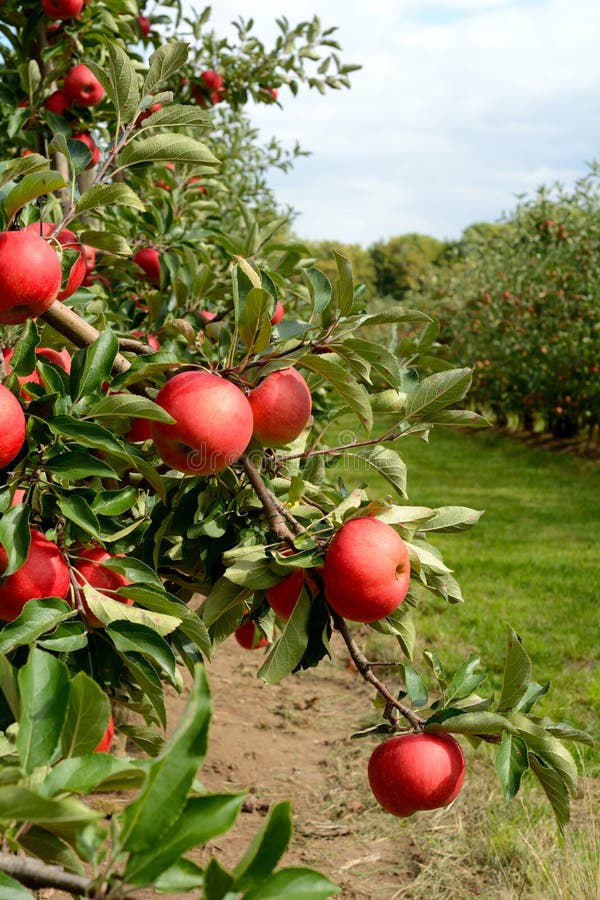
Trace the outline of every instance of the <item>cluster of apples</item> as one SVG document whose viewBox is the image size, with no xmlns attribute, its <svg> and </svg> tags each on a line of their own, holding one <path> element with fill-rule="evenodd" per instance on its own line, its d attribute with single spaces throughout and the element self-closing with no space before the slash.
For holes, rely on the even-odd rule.
<svg viewBox="0 0 600 900">
<path fill-rule="evenodd" d="M 222 75 L 213 70 L 205 70 L 200 75 L 200 82 L 193 86 L 192 91 L 192 95 L 198 104 L 203 108 L 210 104 L 214 106 L 224 100 L 226 91 Z"/>
</svg>

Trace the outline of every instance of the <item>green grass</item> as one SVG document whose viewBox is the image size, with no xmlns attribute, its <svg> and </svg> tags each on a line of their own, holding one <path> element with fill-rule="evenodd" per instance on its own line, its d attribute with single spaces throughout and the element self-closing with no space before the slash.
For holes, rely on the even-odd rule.
<svg viewBox="0 0 600 900">
<path fill-rule="evenodd" d="M 408 491 L 411 504 L 428 506 L 463 505 L 486 511 L 476 528 L 463 533 L 433 536 L 432 541 L 441 551 L 461 584 L 465 603 L 454 607 L 435 601 L 416 612 L 416 625 L 425 645 L 435 650 L 447 666 L 458 664 L 469 650 L 479 653 L 496 689 L 502 674 L 507 622 L 519 633 L 533 664 L 533 676 L 539 683 L 552 682 L 552 691 L 536 709 L 599 735 L 600 698 L 600 568 L 600 467 L 561 453 L 534 449 L 488 432 L 460 433 L 435 429 L 428 444 L 413 436 L 395 443 L 408 467 Z M 346 470 L 343 475 L 349 486 L 368 481 L 370 498 L 382 499 L 392 491 L 387 481 L 366 472 Z M 587 767 L 600 763 L 600 751 L 585 752 Z"/>
</svg>

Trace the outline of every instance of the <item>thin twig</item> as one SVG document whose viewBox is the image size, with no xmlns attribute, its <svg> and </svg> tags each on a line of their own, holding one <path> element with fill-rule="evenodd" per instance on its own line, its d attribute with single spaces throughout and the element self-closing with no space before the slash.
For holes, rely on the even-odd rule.
<svg viewBox="0 0 600 900">
<path fill-rule="evenodd" d="M 35 889 L 46 888 L 55 888 L 77 896 L 92 897 L 95 893 L 95 888 L 91 880 L 85 877 L 65 871 L 62 867 L 47 864 L 32 858 L 4 852 L 0 852 L 0 870 L 15 878 L 24 885 Z"/>
<path fill-rule="evenodd" d="M 287 543 L 292 547 L 294 546 L 294 535 L 288 526 L 283 515 L 277 507 L 274 496 L 264 482 L 258 470 L 247 454 L 243 454 L 241 460 L 244 470 L 249 481 L 256 493 L 266 514 L 271 529 L 276 536 Z"/>
</svg>

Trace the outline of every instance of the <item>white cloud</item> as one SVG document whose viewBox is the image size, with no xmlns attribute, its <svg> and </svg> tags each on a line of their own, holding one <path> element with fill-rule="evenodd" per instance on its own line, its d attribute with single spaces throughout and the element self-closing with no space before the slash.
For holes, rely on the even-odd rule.
<svg viewBox="0 0 600 900">
<path fill-rule="evenodd" d="M 378 0 L 372 4 L 348 4 L 346 0 L 297 0 L 289 10 L 278 0 L 256 0 L 250 9 L 226 0 L 215 7 L 211 22 L 220 34 L 232 18 L 253 16 L 258 34 L 267 44 L 274 34 L 273 20 L 283 12 L 293 24 L 317 13 L 325 26 L 339 24 L 338 36 L 345 60 L 364 65 L 353 77 L 353 90 L 320 95 L 306 91 L 294 99 L 284 88 L 280 95 L 285 111 L 262 106 L 252 116 L 266 137 L 275 134 L 288 144 L 298 139 L 313 155 L 299 162 L 291 175 L 272 177 L 279 197 L 299 210 L 296 228 L 305 237 L 327 237 L 366 243 L 416 229 L 441 237 L 456 237 L 471 221 L 492 220 L 514 205 L 516 193 L 533 190 L 542 182 L 571 181 L 586 171 L 585 162 L 596 155 L 600 116 L 600 55 L 596 46 L 600 29 L 600 5 L 594 0 Z"/>
</svg>

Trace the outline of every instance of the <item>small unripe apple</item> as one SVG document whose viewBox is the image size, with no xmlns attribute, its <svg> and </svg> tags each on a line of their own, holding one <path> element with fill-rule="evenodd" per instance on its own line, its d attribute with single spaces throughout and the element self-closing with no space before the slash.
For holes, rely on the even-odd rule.
<svg viewBox="0 0 600 900">
<path fill-rule="evenodd" d="M 152 422 L 152 435 L 158 455 L 172 468 L 192 475 L 205 475 L 217 473 L 233 464 L 245 450 L 252 436 L 253 419 L 249 403 L 242 391 L 230 382 L 215 374 L 197 371 L 178 373 L 162 387 L 155 400 L 177 421 L 173 424 Z"/>
<path fill-rule="evenodd" d="M 114 720 L 111 712 L 108 724 L 104 734 L 101 740 L 94 750 L 94 752 L 109 752 L 112 745 L 114 734 Z"/>
<path fill-rule="evenodd" d="M 57 294 L 57 300 L 64 300 L 71 296 L 80 286 L 86 274 L 86 264 L 81 244 L 75 234 L 69 229 L 63 228 L 55 237 L 65 250 L 77 251 L 79 255 L 71 267 L 65 288 Z M 25 227 L 25 232 L 30 232 L 39 235 L 48 236 L 54 232 L 56 225 L 46 222 L 35 222 Z"/>
<path fill-rule="evenodd" d="M 101 594 L 126 605 L 133 605 L 133 600 L 115 592 L 131 583 L 123 574 L 105 567 L 103 563 L 115 557 L 101 548 L 96 547 L 78 551 L 78 558 L 74 567 L 78 584 L 82 587 L 86 582 Z M 90 625 L 97 628 L 104 627 L 103 624 L 91 610 L 82 594 L 82 603 L 85 616 Z"/>
<path fill-rule="evenodd" d="M 71 103 L 64 90 L 62 89 L 58 89 L 48 96 L 43 106 L 48 110 L 62 116 L 65 112 L 71 108 Z"/>
<path fill-rule="evenodd" d="M 72 18 L 80 14 L 84 4 L 84 0 L 41 0 L 41 5 L 45 15 L 52 19 L 60 19 L 62 20 Z"/>
<path fill-rule="evenodd" d="M 24 412 L 18 400 L 6 386 L 0 384 L 0 469 L 5 468 L 19 453 L 25 440 L 26 430 L 26 422 Z"/>
<path fill-rule="evenodd" d="M 158 252 L 155 248 L 149 247 L 140 248 L 132 257 L 132 261 L 137 264 L 144 274 L 147 280 L 156 283 L 160 283 L 160 257 Z"/>
<path fill-rule="evenodd" d="M 70 587 L 69 568 L 58 546 L 46 538 L 44 534 L 32 528 L 30 532 L 31 540 L 27 558 L 19 569 L 7 577 L 0 586 L 0 619 L 11 622 L 18 617 L 29 600 L 56 596 L 66 600 Z M 0 546 L 0 573 L 6 569 L 8 561 L 5 549 Z"/>
<path fill-rule="evenodd" d="M 78 140 L 84 144 L 91 152 L 91 157 L 90 161 L 85 168 L 89 169 L 95 166 L 99 162 L 101 154 L 100 150 L 89 132 L 79 132 L 72 135 L 72 140 Z"/>
<path fill-rule="evenodd" d="M 281 301 L 277 300 L 275 310 L 273 315 L 270 321 L 273 326 L 277 325 L 283 318 L 285 313 L 284 307 Z"/>
<path fill-rule="evenodd" d="M 366 516 L 353 519 L 344 523 L 334 537 L 325 558 L 323 574 L 327 601 L 331 608 L 341 616 L 356 622 L 372 622 L 384 618 L 395 610 L 404 599 L 408 591 L 410 582 L 410 560 L 407 546 L 395 529 L 378 519 Z"/>
<path fill-rule="evenodd" d="M 378 745 L 373 752 L 368 763 L 368 778 L 371 789 L 377 801 L 387 812 L 400 817 L 409 816 L 419 810 L 430 810 L 449 805 L 457 796 L 463 784 L 465 764 L 463 753 L 456 739 L 446 733 L 412 733 L 391 738 Z"/>
<path fill-rule="evenodd" d="M 235 629 L 234 635 L 237 642 L 245 649 L 255 650 L 270 644 L 266 637 L 260 631 L 252 620 L 249 619 Z"/>
<path fill-rule="evenodd" d="M 38 234 L 26 229 L 22 231 L 12 231 L 0 233 L 0 324 L 20 324 L 32 317 L 36 317 L 46 311 L 58 296 L 61 284 L 61 266 L 59 258 L 53 247 Z"/>
<path fill-rule="evenodd" d="M 254 420 L 253 437 L 266 447 L 281 447 L 295 440 L 307 426 L 311 415 L 312 399 L 307 383 L 299 372 L 293 368 L 288 368 L 268 374 L 251 393 L 249 398 Z"/>
<path fill-rule="evenodd" d="M 105 92 L 103 86 L 87 66 L 83 64 L 78 64 L 68 71 L 64 80 L 64 90 L 69 100 L 79 106 L 86 107 L 93 107 L 100 103 L 104 96 Z"/>
</svg>

